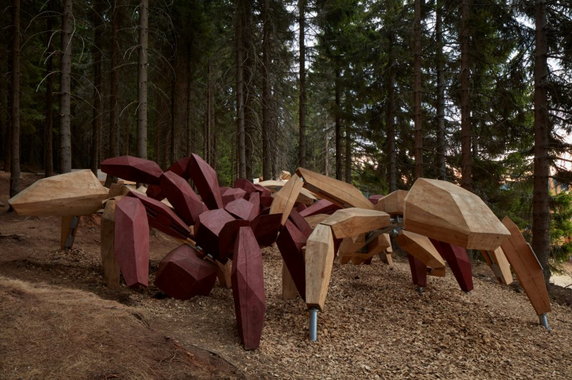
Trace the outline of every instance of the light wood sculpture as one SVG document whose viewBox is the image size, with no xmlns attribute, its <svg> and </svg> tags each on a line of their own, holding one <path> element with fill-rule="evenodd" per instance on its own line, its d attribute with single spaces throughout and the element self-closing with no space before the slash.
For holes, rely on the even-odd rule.
<svg viewBox="0 0 572 380">
<path fill-rule="evenodd" d="M 506 285 L 510 285 L 513 281 L 513 277 L 511 272 L 510 265 L 502 248 L 503 247 L 499 247 L 493 251 L 481 251 L 482 255 L 489 266 L 492 270 L 499 283 Z"/>
<path fill-rule="evenodd" d="M 318 224 L 308 239 L 306 245 L 305 267 L 306 279 L 306 303 L 311 308 L 316 308 L 323 310 L 325 301 L 327 294 L 330 281 L 334 257 L 334 244 L 332 231 L 329 225 Z"/>
<path fill-rule="evenodd" d="M 320 224 L 331 226 L 334 235 L 336 239 L 341 239 L 349 237 L 354 237 L 363 233 L 389 226 L 390 222 L 390 217 L 387 213 L 380 211 L 368 209 L 354 208 L 345 208 L 337 211 L 329 217 L 321 222 Z"/>
<path fill-rule="evenodd" d="M 430 275 L 442 277 L 445 276 L 445 260 L 440 255 L 429 239 L 425 236 L 407 231 L 401 230 L 397 238 L 400 247 L 405 250 L 409 254 L 421 262 L 424 266 L 428 267 Z"/>
<path fill-rule="evenodd" d="M 282 188 L 281 190 L 274 194 L 274 198 L 270 210 L 270 214 L 282 214 L 281 224 L 284 225 L 297 199 L 301 189 L 303 185 L 303 183 L 299 176 L 298 177 L 295 173 Z"/>
<path fill-rule="evenodd" d="M 476 195 L 454 184 L 444 181 L 431 179 L 419 178 L 414 184 L 405 199 L 404 228 L 409 231 L 421 234 L 430 238 L 446 242 L 469 249 L 486 250 L 494 250 L 510 235 L 508 231 L 482 200 Z"/>
<path fill-rule="evenodd" d="M 292 176 L 287 180 L 270 180 L 259 182 L 258 184 L 268 189 L 274 193 L 278 192 L 287 184 L 289 180 Z M 310 191 L 306 189 L 301 188 L 296 201 L 305 205 L 309 206 L 316 202 L 317 200 L 316 196 Z"/>
<path fill-rule="evenodd" d="M 104 210 L 101 219 L 101 245 L 100 249 L 102 262 L 104 283 L 111 289 L 117 289 L 120 285 L 120 272 L 119 265 L 114 252 L 115 240 L 115 211 L 116 199 L 110 199 L 105 202 Z"/>
<path fill-rule="evenodd" d="M 42 216 L 74 216 L 89 215 L 101 208 L 101 202 L 108 197 L 108 189 L 104 187 L 90 170 L 86 169 L 41 179 L 11 198 L 8 202 L 19 215 Z"/>
<path fill-rule="evenodd" d="M 403 190 L 397 190 L 385 196 L 380 198 L 375 205 L 375 209 L 386 212 L 391 215 L 403 215 L 404 212 L 405 198 L 409 191 Z"/>
<path fill-rule="evenodd" d="M 357 188 L 350 184 L 303 168 L 298 168 L 296 173 L 304 179 L 304 187 L 316 194 L 320 198 L 326 199 L 342 207 L 356 207 L 373 210 L 373 205 Z"/>
<path fill-rule="evenodd" d="M 506 217 L 502 221 L 511 234 L 510 238 L 503 242 L 502 248 L 509 262 L 516 274 L 520 284 L 524 289 L 537 314 L 540 316 L 551 311 L 550 301 L 544 279 L 542 268 L 535 254 L 522 235 L 515 223 L 510 218 Z"/>
</svg>

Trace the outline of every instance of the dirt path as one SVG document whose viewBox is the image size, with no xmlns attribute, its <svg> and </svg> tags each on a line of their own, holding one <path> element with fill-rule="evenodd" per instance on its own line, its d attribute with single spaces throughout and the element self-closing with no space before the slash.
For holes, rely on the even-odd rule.
<svg viewBox="0 0 572 380">
<path fill-rule="evenodd" d="M 153 285 L 140 293 L 124 288 L 113 293 L 102 284 L 99 260 L 99 227 L 97 217 L 83 219 L 73 251 L 58 251 L 59 223 L 57 218 L 21 217 L 0 212 L 0 378 L 241 378 L 388 378 L 542 378 L 571 379 L 572 373 L 572 301 L 570 293 L 561 289 L 549 319 L 554 330 L 550 333 L 539 327 L 533 309 L 517 286 L 505 287 L 496 284 L 486 266 L 475 265 L 475 290 L 468 294 L 461 292 L 449 272 L 445 278 L 431 278 L 426 292 L 420 296 L 412 287 L 407 263 L 398 258 L 392 269 L 376 261 L 370 266 L 336 265 L 325 312 L 320 315 L 318 343 L 308 342 L 306 307 L 301 300 L 284 301 L 280 297 L 280 257 L 274 248 L 264 250 L 265 279 L 268 310 L 260 350 L 244 351 L 238 341 L 231 291 L 217 286 L 209 297 L 197 297 L 188 301 L 156 298 L 157 290 Z M 159 260 L 176 245 L 159 234 L 152 233 L 151 283 Z M 0 172 L 0 202 L 6 203 L 6 174 Z"/>
</svg>

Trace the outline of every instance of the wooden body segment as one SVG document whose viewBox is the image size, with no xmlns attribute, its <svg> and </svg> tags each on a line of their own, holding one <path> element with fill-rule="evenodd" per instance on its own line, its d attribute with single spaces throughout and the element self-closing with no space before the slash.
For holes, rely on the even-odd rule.
<svg viewBox="0 0 572 380">
<path fill-rule="evenodd" d="M 305 209 L 299 212 L 301 216 L 305 217 L 305 218 L 319 214 L 331 214 L 341 207 L 329 201 L 324 199 L 320 199 Z"/>
<path fill-rule="evenodd" d="M 515 223 L 510 218 L 505 217 L 502 222 L 511 233 L 511 237 L 502 243 L 502 248 L 506 256 L 518 278 L 520 284 L 524 289 L 529 299 L 537 314 L 540 315 L 551 311 L 549 296 L 544 280 L 542 268 L 530 246 L 527 243 Z"/>
<path fill-rule="evenodd" d="M 302 188 L 303 184 L 302 180 L 295 173 L 288 181 L 275 195 L 270 210 L 270 214 L 282 214 L 281 223 L 283 226 L 286 222 Z"/>
<path fill-rule="evenodd" d="M 411 273 L 412 277 L 412 281 L 416 286 L 423 287 L 427 287 L 427 268 L 425 264 L 414 256 L 410 254 L 407 255 Z"/>
<path fill-rule="evenodd" d="M 137 157 L 125 155 L 127 156 L 120 156 L 107 159 L 101 162 L 100 167 L 103 172 L 109 175 L 138 183 L 155 184 L 159 184 L 161 174 L 163 172 L 157 163 L 153 161 Z"/>
<path fill-rule="evenodd" d="M 255 349 L 259 347 L 265 317 L 266 305 L 263 274 L 262 255 L 255 237 L 250 227 L 240 227 L 235 245 L 232 273 L 233 295 L 239 335 L 245 349 L 250 350 Z"/>
<path fill-rule="evenodd" d="M 386 212 L 391 215 L 403 215 L 405 206 L 405 198 L 408 192 L 409 191 L 403 190 L 397 190 L 385 196 L 380 198 L 375 205 L 375 209 L 377 210 Z"/>
<path fill-rule="evenodd" d="M 469 249 L 486 250 L 493 250 L 501 245 L 502 241 L 510 235 L 508 231 L 482 200 L 476 195 L 454 184 L 444 181 L 423 178 L 419 178 L 414 184 L 405 199 L 404 228 L 409 231 L 424 235 L 430 238 L 446 242 Z"/>
<path fill-rule="evenodd" d="M 182 177 L 171 171 L 167 171 L 161 175 L 161 188 L 166 197 L 173 206 L 176 212 L 187 225 L 192 225 L 196 223 L 200 214 L 207 210 L 206 206 L 200 199 L 186 180 Z"/>
<path fill-rule="evenodd" d="M 121 272 L 128 287 L 139 286 L 148 286 L 149 260 L 149 226 L 145 208 L 139 199 L 131 197 L 125 197 L 116 203 L 115 214 L 115 232 L 114 236 L 115 244 L 114 249 L 116 258 L 119 264 Z"/>
<path fill-rule="evenodd" d="M 275 242 L 279 231 L 281 227 L 281 222 L 282 214 L 261 214 L 255 217 L 251 223 L 252 228 L 258 242 L 261 247 L 268 246 Z"/>
<path fill-rule="evenodd" d="M 296 298 L 299 294 L 293 279 L 284 261 L 282 263 L 282 292 L 281 294 L 283 299 L 287 300 Z"/>
<path fill-rule="evenodd" d="M 303 168 L 297 168 L 297 174 L 304 179 L 304 187 L 314 193 L 320 198 L 326 199 L 342 207 L 356 207 L 373 210 L 373 205 L 357 188 L 350 184 Z"/>
<path fill-rule="evenodd" d="M 421 235 L 403 230 L 398 235 L 397 240 L 401 248 L 408 252 L 408 254 L 414 257 L 424 265 L 429 268 L 430 274 L 434 276 L 445 276 L 445 262 L 431 242 L 426 236 Z"/>
<path fill-rule="evenodd" d="M 200 215 L 196 227 L 195 236 L 197 244 L 204 249 L 205 253 L 212 255 L 214 257 L 218 257 L 219 253 L 219 236 L 223 228 L 227 223 L 235 221 L 235 218 L 223 209 L 216 209 L 214 210 L 210 210 L 205 212 Z"/>
<path fill-rule="evenodd" d="M 306 292 L 306 302 L 309 307 L 316 307 L 320 310 L 323 310 L 330 282 L 334 258 L 334 242 L 332 230 L 329 225 L 319 224 L 314 230 L 308 239 L 306 246 L 305 264 Z"/>
<path fill-rule="evenodd" d="M 79 228 L 80 218 L 79 216 L 62 216 L 61 219 L 60 249 L 71 249 L 73 245 L 78 228 Z"/>
<path fill-rule="evenodd" d="M 256 208 L 254 204 L 243 198 L 240 198 L 227 203 L 224 209 L 235 217 L 239 219 L 251 221 L 259 214 L 259 209 Z"/>
<path fill-rule="evenodd" d="M 19 215 L 40 216 L 73 216 L 90 215 L 101 208 L 101 202 L 108 197 L 108 189 L 104 187 L 90 170 L 87 169 L 40 179 L 10 199 L 9 203 Z"/>
<path fill-rule="evenodd" d="M 445 259 L 454 275 L 460 287 L 463 291 L 468 292 L 473 289 L 472 273 L 471 262 L 465 249 L 445 242 L 430 239 L 433 244 L 441 256 Z"/>
<path fill-rule="evenodd" d="M 235 200 L 240 199 L 244 199 L 246 195 L 246 191 L 240 188 L 228 188 L 223 191 L 224 190 L 221 190 L 221 194 L 223 202 L 225 206 L 229 203 Z"/>
<path fill-rule="evenodd" d="M 481 251 L 482 254 L 486 262 L 489 266 L 495 275 L 500 284 L 508 285 L 513 282 L 513 277 L 511 271 L 510 265 L 502 248 L 503 247 L 499 247 L 493 251 Z"/>
<path fill-rule="evenodd" d="M 116 199 L 110 199 L 105 204 L 104 210 L 101 219 L 100 239 L 101 241 L 100 249 L 103 271 L 104 284 L 111 289 L 116 289 L 120 287 L 120 268 L 114 252 L 115 240 L 115 211 Z"/>
<path fill-rule="evenodd" d="M 199 156 L 195 154 L 192 154 L 189 164 L 189 174 L 204 202 L 209 209 L 223 208 L 224 206 L 221 193 L 216 171 L 205 161 Z"/>
<path fill-rule="evenodd" d="M 368 209 L 354 208 L 346 208 L 337 211 L 328 218 L 321 222 L 322 224 L 330 226 L 336 239 L 342 239 L 348 237 L 353 237 L 363 233 L 389 226 L 390 222 L 390 217 L 387 213 L 380 211 Z"/>
<path fill-rule="evenodd" d="M 302 248 L 306 243 L 307 238 L 291 221 L 287 221 L 285 225 L 281 228 L 280 233 L 276 242 L 283 259 L 284 264 L 287 268 L 296 288 L 302 299 L 305 299 L 306 291 L 305 263 Z"/>
</svg>

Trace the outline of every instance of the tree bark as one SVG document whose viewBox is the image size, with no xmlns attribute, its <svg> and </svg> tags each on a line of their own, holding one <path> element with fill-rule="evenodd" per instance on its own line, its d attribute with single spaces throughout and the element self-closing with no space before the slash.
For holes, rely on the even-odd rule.
<svg viewBox="0 0 572 380">
<path fill-rule="evenodd" d="M 102 94 L 103 88 L 102 65 L 103 32 L 102 34 L 102 4 L 100 0 L 95 0 L 92 6 L 92 20 L 94 35 L 94 43 L 92 48 L 93 70 L 93 82 L 94 86 L 93 97 L 92 141 L 91 163 L 91 169 L 96 176 L 100 161 L 101 139 L 103 108 Z"/>
<path fill-rule="evenodd" d="M 443 39 L 443 27 L 442 22 L 443 2 L 438 0 L 436 4 L 436 22 L 435 26 L 436 32 L 436 66 L 437 88 L 436 108 L 437 118 L 437 164 L 439 176 L 439 179 L 446 180 L 445 143 L 445 99 L 444 68 Z"/>
<path fill-rule="evenodd" d="M 340 69 L 336 67 L 335 78 L 335 144 L 335 153 L 336 179 L 342 180 L 342 147 L 341 112 L 341 76 Z"/>
<path fill-rule="evenodd" d="M 245 127 L 245 117 L 244 80 L 244 44 L 243 37 L 244 22 L 243 9 L 245 0 L 237 0 L 236 17 L 236 27 L 235 31 L 236 53 L 236 72 L 237 82 L 236 86 L 237 100 L 237 123 L 238 177 L 241 178 L 246 178 L 246 160 Z"/>
<path fill-rule="evenodd" d="M 423 145 L 422 122 L 422 111 L 421 107 L 422 93 L 421 62 L 421 16 L 422 0 L 415 0 L 414 21 L 414 76 L 414 114 L 415 136 L 415 178 L 423 177 Z"/>
<path fill-rule="evenodd" d="M 148 75 L 148 25 L 148 0 L 140 0 L 139 37 L 139 60 L 138 64 L 139 68 L 138 73 L 138 112 L 137 135 L 137 155 L 142 158 L 147 158 L 147 128 L 148 120 L 147 116 L 148 100 L 148 91 L 147 87 Z"/>
<path fill-rule="evenodd" d="M 389 42 L 388 61 L 387 78 L 385 78 L 386 94 L 385 120 L 386 130 L 386 146 L 388 158 L 388 183 L 390 192 L 397 190 L 397 166 L 396 141 L 396 133 L 394 107 L 394 102 L 395 90 L 394 86 L 395 78 L 395 74 L 393 66 L 393 53 L 391 47 L 393 43 L 393 39 L 390 35 Z"/>
<path fill-rule="evenodd" d="M 16 195 L 20 189 L 20 52 L 20 0 L 12 0 L 12 22 L 13 26 L 12 43 L 12 65 L 11 88 L 11 131 L 11 154 L 10 177 L 10 197 Z"/>
<path fill-rule="evenodd" d="M 462 187 L 468 190 L 472 190 L 473 186 L 472 169 L 473 162 L 472 151 L 472 129 L 470 117 L 471 112 L 470 103 L 470 43 L 470 36 L 469 23 L 471 8 L 470 0 L 462 0 L 461 7 L 461 28 L 460 32 L 461 58 L 460 83 L 461 127 L 462 175 L 461 183 Z"/>
<path fill-rule="evenodd" d="M 121 27 L 121 19 L 122 5 L 121 0 L 114 0 L 113 4 L 111 25 L 112 29 L 111 38 L 111 51 L 110 64 L 111 68 L 110 73 L 110 89 L 109 106 L 110 110 L 109 127 L 109 148 L 108 157 L 115 157 L 119 155 L 119 151 L 120 129 L 118 125 L 118 88 L 119 76 L 120 48 L 119 31 Z"/>
<path fill-rule="evenodd" d="M 345 164 L 345 168 L 344 172 L 345 182 L 352 183 L 352 155 L 351 151 L 352 147 L 351 141 L 352 143 L 351 134 L 350 123 L 346 123 L 345 128 L 345 153 L 344 158 Z"/>
<path fill-rule="evenodd" d="M 45 109 L 44 132 L 44 168 L 45 176 L 48 177 L 54 175 L 53 154 L 53 81 L 52 77 L 53 65 L 53 59 L 51 39 L 53 31 L 53 21 L 52 17 L 46 17 L 46 28 L 48 32 L 46 40 L 48 58 L 46 62 L 46 68 L 45 72 L 46 78 Z M 51 1 L 48 5 L 48 11 L 51 11 Z"/>
<path fill-rule="evenodd" d="M 299 161 L 299 166 L 305 167 L 306 163 L 305 161 L 306 151 L 306 127 L 305 123 L 306 105 L 306 74 L 305 65 L 306 61 L 305 54 L 305 16 L 306 0 L 298 0 L 299 20 Z"/>
<path fill-rule="evenodd" d="M 270 138 L 272 125 L 270 112 L 271 102 L 271 98 L 270 67 L 271 63 L 270 54 L 270 27 L 271 29 L 269 13 L 270 11 L 269 0 L 264 0 L 263 7 L 263 15 L 264 19 L 263 24 L 263 65 L 262 69 L 263 75 L 262 104 L 262 158 L 262 175 L 264 180 L 268 180 L 271 179 L 271 155 Z"/>
<path fill-rule="evenodd" d="M 535 85 L 534 100 L 534 124 L 535 130 L 534 163 L 533 206 L 532 237 L 532 246 L 543 268 L 546 283 L 550 277 L 548 262 L 550 247 L 550 238 L 549 234 L 550 214 L 549 203 L 550 199 L 548 190 L 549 184 L 549 137 L 551 128 L 548 113 L 548 103 L 547 92 L 548 70 L 547 60 L 548 50 L 546 31 L 546 0 L 535 0 L 535 25 L 536 29 L 535 36 L 536 41 L 535 52 L 534 81 Z"/>
<path fill-rule="evenodd" d="M 244 113 L 245 135 L 245 154 L 246 178 L 251 180 L 254 176 L 254 154 L 257 128 L 256 123 L 257 117 L 255 107 L 255 95 L 257 90 L 255 86 L 256 59 L 255 55 L 254 46 L 252 11 L 252 4 L 249 0 L 244 2 L 243 13 L 244 21 L 243 25 L 244 63 L 243 67 L 244 73 Z"/>
<path fill-rule="evenodd" d="M 71 136 L 71 75 L 72 53 L 73 10 L 72 6 L 73 0 L 65 0 L 64 5 L 62 25 L 62 40 L 61 47 L 62 51 L 61 66 L 60 127 L 60 172 L 65 173 L 70 172 L 72 167 Z"/>
</svg>

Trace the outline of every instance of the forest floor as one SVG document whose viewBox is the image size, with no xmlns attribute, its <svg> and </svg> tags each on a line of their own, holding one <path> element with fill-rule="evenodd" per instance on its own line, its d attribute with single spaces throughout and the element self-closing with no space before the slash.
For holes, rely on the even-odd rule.
<svg viewBox="0 0 572 380">
<path fill-rule="evenodd" d="M 112 292 L 103 285 L 100 263 L 99 216 L 83 217 L 73 250 L 59 251 L 59 219 L 52 217 L 23 217 L 7 212 L 8 174 L 0 171 L 0 364 L 0 379 L 88 378 L 99 379 L 226 378 L 296 378 L 300 379 L 377 378 L 446 378 L 503 379 L 539 378 L 572 379 L 572 290 L 551 285 L 553 311 L 549 315 L 552 333 L 540 327 L 532 306 L 518 285 L 500 286 L 486 266 L 474 262 L 475 289 L 467 294 L 460 291 L 451 273 L 444 278 L 431 278 L 424 294 L 417 293 L 411 283 L 407 261 L 397 256 L 393 268 L 376 261 L 367 266 L 335 265 L 325 311 L 319 315 L 319 338 L 317 342 L 309 342 L 305 304 L 300 299 L 285 301 L 280 296 L 281 259 L 275 247 L 263 250 L 267 308 L 266 320 L 260 348 L 254 351 L 244 351 L 238 338 L 231 290 L 216 286 L 210 296 L 181 301 L 157 297 L 158 289 L 152 285 L 146 290 L 136 291 L 125 288 Z M 177 245 L 160 233 L 152 232 L 150 285 L 161 258 Z M 28 184 L 39 177 L 26 173 L 23 180 Z"/>
</svg>

